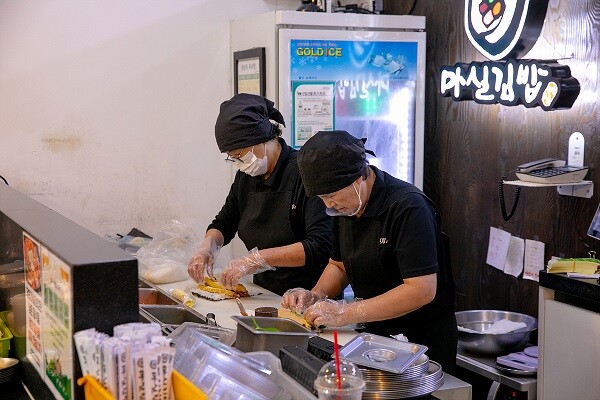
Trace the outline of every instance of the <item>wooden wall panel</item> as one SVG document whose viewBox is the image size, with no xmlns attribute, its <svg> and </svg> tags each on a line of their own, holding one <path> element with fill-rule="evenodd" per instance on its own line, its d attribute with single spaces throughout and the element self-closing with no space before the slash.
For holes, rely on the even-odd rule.
<svg viewBox="0 0 600 400">
<path fill-rule="evenodd" d="M 585 139 L 585 164 L 591 166 L 588 178 L 594 181 L 597 193 L 600 189 L 600 111 L 598 103 L 600 96 L 599 78 L 600 48 L 600 0 L 577 1 L 555 0 L 550 2 L 541 36 L 534 49 L 553 58 L 572 57 L 561 61 L 569 66 L 581 85 L 581 94 L 571 109 L 550 112 L 518 106 L 480 105 L 473 102 L 455 102 L 438 94 L 440 66 L 459 62 L 486 61 L 469 42 L 464 30 L 464 0 L 453 0 L 440 4 L 423 0 L 418 0 L 412 14 L 427 16 L 427 46 L 425 192 L 436 201 L 442 212 L 443 228 L 451 237 L 454 272 L 458 293 L 458 309 L 499 309 L 523 312 L 537 317 L 538 283 L 507 275 L 487 265 L 486 260 L 490 226 L 501 228 L 520 238 L 540 240 L 546 244 L 545 261 L 553 255 L 569 257 L 587 256 L 590 249 L 600 253 L 600 242 L 587 237 L 586 231 L 598 205 L 598 193 L 590 199 L 562 196 L 553 188 L 523 188 L 515 215 L 508 221 L 504 221 L 500 212 L 497 187 L 500 178 L 513 170 L 518 164 L 535 159 L 550 157 L 567 158 L 569 135 L 575 131 L 581 131 Z M 405 14 L 411 9 L 412 1 L 386 1 L 384 12 L 390 14 Z M 513 202 L 513 187 L 506 187 L 507 205 Z"/>
</svg>

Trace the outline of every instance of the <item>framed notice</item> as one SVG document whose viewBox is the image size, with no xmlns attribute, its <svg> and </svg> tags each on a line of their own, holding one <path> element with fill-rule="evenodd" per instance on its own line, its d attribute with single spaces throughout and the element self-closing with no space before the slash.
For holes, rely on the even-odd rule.
<svg viewBox="0 0 600 400">
<path fill-rule="evenodd" d="M 240 51 L 234 52 L 234 94 L 243 93 L 248 93 L 263 96 L 265 96 L 266 92 L 265 54 L 265 47 L 261 47 Z"/>
</svg>

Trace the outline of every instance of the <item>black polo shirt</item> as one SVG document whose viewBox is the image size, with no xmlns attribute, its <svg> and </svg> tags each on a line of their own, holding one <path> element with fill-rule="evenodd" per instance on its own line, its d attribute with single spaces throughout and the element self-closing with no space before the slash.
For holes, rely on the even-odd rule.
<svg viewBox="0 0 600 400">
<path fill-rule="evenodd" d="M 456 352 L 456 325 L 454 313 L 454 285 L 449 266 L 445 259 L 440 223 L 435 206 L 419 189 L 376 168 L 371 166 L 376 175 L 372 191 L 364 212 L 360 217 L 337 217 L 334 223 L 334 241 L 331 259 L 343 261 L 348 278 L 356 297 L 367 299 L 380 295 L 402 284 L 404 279 L 437 273 L 437 293 L 432 302 L 404 316 L 388 320 L 367 323 L 365 331 L 385 336 L 402 333 L 412 342 L 423 344 L 429 347 L 427 354 L 434 360 L 446 364 L 445 370 L 452 370 Z"/>
<path fill-rule="evenodd" d="M 305 252 L 306 266 L 289 268 L 285 267 L 255 275 L 254 282 L 280 295 L 290 288 L 299 287 L 310 289 L 315 285 L 329 259 L 332 240 L 332 219 L 326 215 L 324 203 L 317 196 L 307 197 L 299 172 L 296 160 L 298 152 L 287 145 L 283 139 L 279 138 L 282 149 L 278 160 L 273 171 L 266 181 L 259 177 L 252 177 L 238 170 L 222 209 L 208 227 L 218 229 L 223 235 L 225 240 L 224 245 L 229 243 L 240 229 L 239 235 L 248 249 L 255 247 L 259 249 L 283 246 L 298 242 L 302 244 Z"/>
</svg>

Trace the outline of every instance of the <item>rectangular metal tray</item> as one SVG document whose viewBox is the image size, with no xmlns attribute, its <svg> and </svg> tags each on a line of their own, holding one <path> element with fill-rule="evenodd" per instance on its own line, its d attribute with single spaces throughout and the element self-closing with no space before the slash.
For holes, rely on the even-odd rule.
<svg viewBox="0 0 600 400">
<path fill-rule="evenodd" d="M 307 349 L 309 337 L 317 335 L 298 323 L 288 319 L 275 317 L 254 317 L 258 325 L 263 328 L 277 328 L 279 332 L 262 331 L 255 328 L 251 316 L 231 316 L 237 323 L 237 327 L 235 347 L 243 352 L 260 351 L 269 351 L 279 357 L 279 352 L 282 347 L 297 345 Z"/>
<path fill-rule="evenodd" d="M 402 342 L 394 339 L 367 333 L 362 333 L 350 340 L 340 351 L 341 358 L 363 366 L 395 373 L 402 373 L 421 355 L 427 351 L 427 346 L 406 342 Z"/>
</svg>

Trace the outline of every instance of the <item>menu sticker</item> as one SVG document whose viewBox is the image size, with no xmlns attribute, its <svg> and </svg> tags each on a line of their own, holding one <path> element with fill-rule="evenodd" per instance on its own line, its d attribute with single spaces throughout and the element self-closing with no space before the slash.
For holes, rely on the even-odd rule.
<svg viewBox="0 0 600 400">
<path fill-rule="evenodd" d="M 43 345 L 42 330 L 42 319 L 43 313 L 41 291 L 41 285 L 43 262 L 43 250 L 39 242 L 25 232 L 23 232 L 23 253 L 25 272 L 25 323 L 26 351 L 28 359 L 41 376 L 43 376 L 43 362 L 42 349 Z M 22 332 L 21 327 L 15 326 L 17 332 Z M 19 320 L 18 316 L 15 316 L 15 324 Z"/>
<path fill-rule="evenodd" d="M 56 398 L 70 400 L 74 397 L 73 386 L 74 382 L 72 340 L 71 336 L 72 322 L 71 297 L 71 280 L 70 267 L 55 255 L 49 252 L 49 264 L 43 275 L 44 321 L 44 334 L 43 349 L 45 369 L 44 373 L 46 383 Z"/>
</svg>

